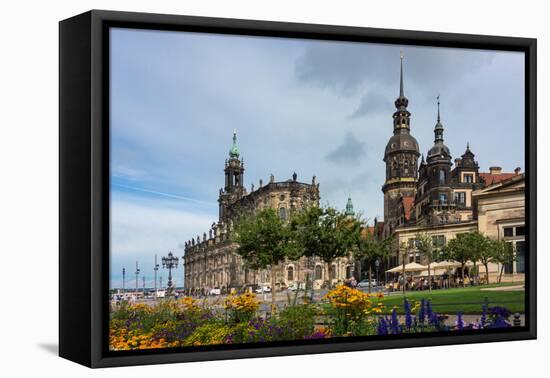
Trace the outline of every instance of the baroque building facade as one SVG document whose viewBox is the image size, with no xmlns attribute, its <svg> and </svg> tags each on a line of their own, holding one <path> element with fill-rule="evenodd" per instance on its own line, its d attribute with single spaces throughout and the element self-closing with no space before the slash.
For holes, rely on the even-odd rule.
<svg viewBox="0 0 550 378">
<path fill-rule="evenodd" d="M 226 292 L 233 289 L 241 291 L 259 286 L 271 286 L 270 270 L 253 270 L 248 268 L 245 262 L 236 252 L 238 245 L 230 239 L 234 221 L 240 214 L 251 213 L 267 208 L 275 208 L 282 219 L 287 219 L 293 211 L 309 206 L 318 206 L 320 198 L 319 186 L 314 175 L 310 183 L 299 182 L 296 172 L 287 180 L 278 182 L 272 174 L 267 184 L 260 180 L 257 188 L 251 187 L 250 192 L 244 187 L 244 178 L 245 166 L 237 144 L 237 135 L 234 131 L 232 145 L 224 167 L 225 179 L 224 187 L 219 189 L 219 214 L 217 222 L 213 223 L 208 231 L 185 242 L 184 266 L 185 282 L 185 290 L 189 293 L 204 293 L 213 288 Z M 319 287 L 329 280 L 335 282 L 351 276 L 353 272 L 353 262 L 343 257 L 333 262 L 329 277 L 328 265 L 318 258 L 308 258 L 304 257 L 297 261 L 285 261 L 275 268 L 276 290 L 306 282 L 306 274 L 313 275 L 315 287 Z M 349 214 L 353 213 L 353 205 L 350 197 L 345 209 Z"/>
<path fill-rule="evenodd" d="M 410 113 L 407 108 L 409 101 L 404 95 L 403 74 L 403 56 L 401 54 L 400 93 L 395 102 L 396 110 L 393 116 L 393 134 L 387 143 L 383 160 L 386 165 L 386 179 L 382 189 L 384 196 L 384 215 L 382 238 L 395 237 L 397 246 L 405 245 L 407 249 L 396 248 L 395 254 L 390 258 L 389 265 L 394 266 L 410 262 L 427 263 L 415 248 L 415 236 L 420 233 L 431 235 L 435 247 L 441 247 L 450 239 L 463 232 L 479 231 L 490 237 L 510 241 L 517 251 L 517 261 L 510 266 L 505 267 L 505 271 L 516 279 L 522 276 L 524 269 L 525 177 L 517 167 L 513 173 L 503 173 L 501 167 L 491 167 L 488 172 L 481 172 L 468 141 L 464 153 L 453 161 L 450 149 L 445 142 L 443 124 L 441 120 L 439 95 L 437 99 L 437 117 L 434 129 L 434 142 L 424 158 L 424 154 L 420 155 L 418 143 L 411 133 Z M 491 264 L 490 274 L 496 275 L 501 267 Z"/>
</svg>

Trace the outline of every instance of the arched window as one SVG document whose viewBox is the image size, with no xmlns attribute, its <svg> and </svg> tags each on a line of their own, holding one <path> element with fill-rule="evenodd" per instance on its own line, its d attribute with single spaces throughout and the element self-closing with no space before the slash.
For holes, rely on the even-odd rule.
<svg viewBox="0 0 550 378">
<path fill-rule="evenodd" d="M 410 161 L 406 160 L 404 162 L 404 174 L 407 175 L 408 175 L 409 171 L 409 162 Z"/>
<path fill-rule="evenodd" d="M 289 281 L 293 281 L 294 279 L 294 268 L 292 266 L 288 266 L 287 271 L 287 280 Z"/>
<path fill-rule="evenodd" d="M 347 265 L 349 266 L 346 267 L 346 277 L 347 279 L 351 278 L 352 274 L 352 266 Z"/>
<path fill-rule="evenodd" d="M 331 279 L 336 279 L 336 264 L 333 264 L 331 268 L 331 272 L 330 275 Z"/>
<path fill-rule="evenodd" d="M 316 265 L 314 274 L 315 280 L 322 280 L 322 267 L 320 265 Z"/>
<path fill-rule="evenodd" d="M 279 214 L 281 219 L 285 220 L 287 219 L 287 215 L 286 208 L 282 207 L 279 210 Z"/>
</svg>

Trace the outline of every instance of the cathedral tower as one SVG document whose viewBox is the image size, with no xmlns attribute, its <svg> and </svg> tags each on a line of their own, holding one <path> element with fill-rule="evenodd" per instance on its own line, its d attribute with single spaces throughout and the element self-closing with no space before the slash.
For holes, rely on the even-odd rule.
<svg viewBox="0 0 550 378">
<path fill-rule="evenodd" d="M 219 221 L 224 222 L 226 217 L 225 210 L 229 204 L 233 203 L 247 193 L 243 185 L 244 179 L 244 161 L 239 159 L 240 153 L 238 148 L 236 130 L 233 133 L 233 142 L 229 152 L 229 159 L 226 159 L 224 171 L 225 173 L 225 185 L 223 189 L 220 189 L 219 200 L 218 198 L 219 206 Z"/>
<path fill-rule="evenodd" d="M 384 236 L 389 236 L 393 230 L 399 223 L 399 218 L 398 208 L 402 198 L 407 197 L 414 197 L 416 192 L 417 174 L 417 160 L 419 156 L 419 148 L 417 140 L 410 133 L 410 119 L 411 113 L 407 110 L 408 104 L 408 99 L 404 96 L 403 62 L 403 53 L 401 53 L 400 80 L 400 94 L 395 103 L 396 110 L 393 115 L 393 135 L 389 140 L 386 146 L 383 160 L 386 164 L 386 179 L 382 189 L 384 196 Z"/>
</svg>

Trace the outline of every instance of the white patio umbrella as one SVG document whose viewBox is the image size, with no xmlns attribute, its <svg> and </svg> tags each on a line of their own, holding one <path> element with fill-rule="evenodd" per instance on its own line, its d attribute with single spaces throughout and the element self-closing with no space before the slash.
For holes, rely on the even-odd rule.
<svg viewBox="0 0 550 378">
<path fill-rule="evenodd" d="M 422 271 L 427 269 L 427 266 L 422 265 L 415 262 L 411 262 L 413 263 L 406 264 L 404 268 L 405 272 L 407 272 Z M 400 265 L 386 271 L 386 273 L 398 273 L 403 272 L 403 265 Z"/>
</svg>

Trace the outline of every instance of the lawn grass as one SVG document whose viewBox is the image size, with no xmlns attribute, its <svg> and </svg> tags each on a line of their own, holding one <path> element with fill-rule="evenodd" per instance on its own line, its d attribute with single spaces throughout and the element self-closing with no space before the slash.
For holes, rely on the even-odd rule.
<svg viewBox="0 0 550 378">
<path fill-rule="evenodd" d="M 525 291 L 483 291 L 480 289 L 502 286 L 509 286 L 512 284 L 496 284 L 490 285 L 462 288 L 455 288 L 440 290 L 426 291 L 406 292 L 405 296 L 413 305 L 415 301 L 419 301 L 422 299 L 430 299 L 432 304 L 433 310 L 441 314 L 456 314 L 459 310 L 466 314 L 480 314 L 482 311 L 482 305 L 485 299 L 488 298 L 489 307 L 498 306 L 505 307 L 513 312 L 525 313 Z M 378 300 L 384 303 L 388 312 L 391 312 L 392 308 L 396 305 L 398 313 L 403 313 L 403 294 L 393 294 Z"/>
</svg>

